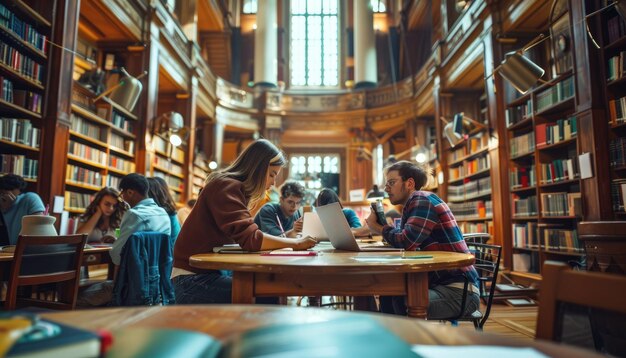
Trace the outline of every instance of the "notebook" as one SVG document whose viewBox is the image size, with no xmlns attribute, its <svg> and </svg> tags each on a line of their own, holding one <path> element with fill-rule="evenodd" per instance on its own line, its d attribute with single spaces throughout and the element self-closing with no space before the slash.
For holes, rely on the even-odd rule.
<svg viewBox="0 0 626 358">
<path fill-rule="evenodd" d="M 375 252 L 382 251 L 403 251 L 403 249 L 397 248 L 373 246 L 371 247 L 360 247 L 357 242 L 341 209 L 340 203 L 333 203 L 323 206 L 317 207 L 317 213 L 326 233 L 333 247 L 338 250 Z"/>
<path fill-rule="evenodd" d="M 323 226 L 317 213 L 315 212 L 305 212 L 303 219 L 303 227 L 302 236 L 309 236 L 313 238 L 317 241 L 328 241 L 329 239 L 327 234 Z"/>
</svg>

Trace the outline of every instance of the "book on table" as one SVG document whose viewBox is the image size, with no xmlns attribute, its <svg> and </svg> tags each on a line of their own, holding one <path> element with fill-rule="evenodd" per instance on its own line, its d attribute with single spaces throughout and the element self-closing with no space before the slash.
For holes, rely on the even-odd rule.
<svg viewBox="0 0 626 358">
<path fill-rule="evenodd" d="M 20 311 L 13 311 L 0 314 L 0 330 L 2 334 L 2 341 L 6 348 L 10 348 L 6 353 L 6 357 L 17 358 L 60 357 L 66 358 L 81 357 L 99 357 L 101 350 L 101 337 L 95 333 L 60 323 L 38 318 L 34 313 Z M 25 321 L 29 323 L 24 329 L 16 331 L 18 321 Z M 11 336 L 15 337 L 15 341 L 4 341 Z M 0 356 L 4 356 L 1 351 Z"/>
<path fill-rule="evenodd" d="M 364 356 L 417 357 L 410 346 L 405 342 L 372 319 L 365 317 L 347 317 L 328 321 L 303 324 L 282 324 L 263 327 L 248 331 L 223 343 L 205 334 L 176 329 L 124 328 L 113 332 L 113 345 L 105 357 L 148 357 L 152 358 L 169 357 L 242 357 L 279 356 L 295 356 L 353 357 Z"/>
</svg>

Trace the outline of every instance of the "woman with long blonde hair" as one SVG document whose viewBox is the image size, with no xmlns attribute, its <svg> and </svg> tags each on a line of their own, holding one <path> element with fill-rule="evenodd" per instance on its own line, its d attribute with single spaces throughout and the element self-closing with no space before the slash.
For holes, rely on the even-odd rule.
<svg viewBox="0 0 626 358">
<path fill-rule="evenodd" d="M 213 252 L 214 247 L 237 243 L 243 250 L 250 251 L 269 250 L 283 248 L 292 248 L 296 250 L 305 250 L 315 245 L 316 241 L 309 237 L 291 239 L 274 236 L 261 232 L 254 222 L 249 209 L 264 197 L 265 191 L 275 184 L 275 179 L 286 162 L 283 153 L 269 141 L 260 138 L 248 146 L 228 168 L 210 173 L 197 201 L 183 225 L 174 249 L 174 269 L 172 274 L 176 295 L 176 302 L 180 304 L 213 303 L 227 303 L 231 302 L 232 277 L 218 271 L 197 269 L 189 265 L 189 257 L 196 254 Z"/>
</svg>

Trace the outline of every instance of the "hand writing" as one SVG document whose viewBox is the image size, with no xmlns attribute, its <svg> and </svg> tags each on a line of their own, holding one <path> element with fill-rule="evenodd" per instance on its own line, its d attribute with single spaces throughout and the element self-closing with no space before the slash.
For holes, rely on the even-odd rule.
<svg viewBox="0 0 626 358">
<path fill-rule="evenodd" d="M 306 250 L 316 245 L 318 243 L 312 237 L 307 235 L 306 237 L 298 238 L 294 240 L 293 249 L 296 250 Z"/>
</svg>

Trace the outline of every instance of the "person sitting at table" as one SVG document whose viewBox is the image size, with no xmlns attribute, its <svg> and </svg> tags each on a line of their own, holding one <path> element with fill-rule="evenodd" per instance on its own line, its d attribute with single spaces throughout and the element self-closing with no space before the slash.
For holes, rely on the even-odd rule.
<svg viewBox="0 0 626 358">
<path fill-rule="evenodd" d="M 21 176 L 14 174 L 3 174 L 0 178 L 0 246 L 11 245 L 16 245 L 19 234 L 22 228 L 22 217 L 26 215 L 35 215 L 42 214 L 46 210 L 41 199 L 36 193 L 30 192 L 25 192 L 27 184 Z"/>
<path fill-rule="evenodd" d="M 420 190 L 427 182 L 427 173 L 419 167 L 408 161 L 399 161 L 385 169 L 386 180 L 385 189 L 393 205 L 404 204 L 400 229 L 387 224 L 383 226 L 377 223 L 375 213 L 371 212 L 366 221 L 371 231 L 377 234 L 382 234 L 383 240 L 392 246 L 413 251 L 445 251 L 470 253 L 454 217 L 447 204 L 434 193 Z M 429 273 L 429 303 L 427 315 L 428 319 L 445 319 L 459 315 L 466 275 L 470 281 L 464 314 L 472 314 L 479 306 L 478 275 L 473 265 L 461 269 L 443 270 Z M 406 304 L 403 296 L 381 296 L 381 312 L 406 315 Z"/>
<path fill-rule="evenodd" d="M 164 209 L 170 218 L 170 223 L 171 231 L 170 238 L 172 242 L 172 248 L 177 238 L 181 228 L 179 220 L 177 216 L 176 205 L 172 196 L 170 193 L 167 183 L 163 178 L 157 177 L 147 178 L 149 185 L 149 197 L 153 199 L 157 205 Z"/>
<path fill-rule="evenodd" d="M 339 198 L 335 191 L 329 188 L 323 188 L 318 195 L 314 205 L 317 207 L 322 206 L 333 203 L 339 203 L 342 209 L 342 211 L 348 223 L 351 228 L 361 228 L 362 226 L 360 220 L 357 215 L 352 209 L 348 208 L 343 208 Z"/>
<path fill-rule="evenodd" d="M 189 262 L 190 256 L 202 253 L 212 253 L 215 247 L 236 243 L 243 249 L 249 251 L 269 250 L 283 248 L 292 248 L 296 250 L 305 250 L 315 245 L 316 241 L 309 237 L 289 239 L 263 233 L 255 223 L 249 211 L 256 201 L 262 198 L 266 190 L 275 183 L 275 178 L 286 163 L 285 159 L 281 151 L 269 141 L 260 138 L 248 146 L 229 167 L 210 174 L 194 208 L 183 225 L 174 249 L 174 268 L 172 276 L 178 304 L 211 303 L 231 303 L 232 277 L 217 270 L 202 270 L 191 266 Z"/>
<path fill-rule="evenodd" d="M 148 197 L 149 189 L 149 183 L 146 177 L 140 174 L 134 173 L 130 173 L 122 178 L 119 185 L 121 198 L 130 205 L 130 209 L 125 213 L 120 224 L 120 235 L 113 244 L 110 253 L 111 260 L 115 265 L 119 266 L 122 258 L 121 255 L 123 248 L 130 236 L 138 232 L 159 232 L 170 236 L 171 232 L 170 220 L 169 216 L 165 210 L 156 204 L 154 200 Z M 95 284 L 79 293 L 77 300 L 77 306 L 84 307 L 107 305 L 112 299 L 114 284 L 113 280 Z"/>
<path fill-rule="evenodd" d="M 187 201 L 186 205 L 178 210 L 177 215 L 180 225 L 182 225 L 188 216 L 191 211 L 197 200 L 195 199 L 191 199 Z"/>
<path fill-rule="evenodd" d="M 270 235 L 294 238 L 298 233 L 302 231 L 303 223 L 300 213 L 298 210 L 306 193 L 305 189 L 301 184 L 291 181 L 283 184 L 280 189 L 280 194 L 279 203 L 267 203 L 260 209 L 254 220 L 261 231 Z"/>
<path fill-rule="evenodd" d="M 120 227 L 121 220 L 127 210 L 126 204 L 119 197 L 119 192 L 113 188 L 105 187 L 99 191 L 86 209 L 84 214 L 80 218 L 79 225 L 76 230 L 76 234 L 88 234 L 87 243 L 112 243 L 116 240 L 116 235 L 115 231 Z"/>
</svg>

